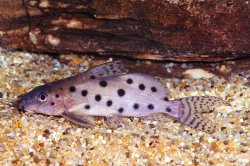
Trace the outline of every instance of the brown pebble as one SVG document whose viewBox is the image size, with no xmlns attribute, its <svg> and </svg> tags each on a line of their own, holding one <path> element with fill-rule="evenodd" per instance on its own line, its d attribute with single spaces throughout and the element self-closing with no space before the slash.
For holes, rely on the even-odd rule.
<svg viewBox="0 0 250 166">
<path fill-rule="evenodd" d="M 225 140 L 223 143 L 225 144 L 223 145 L 228 145 L 229 142 Z"/>
<path fill-rule="evenodd" d="M 241 153 L 245 153 L 249 150 L 244 150 L 246 149 L 242 150 L 241 149 Z"/>
<path fill-rule="evenodd" d="M 241 125 L 244 126 L 248 126 L 248 123 L 242 122 Z"/>
<path fill-rule="evenodd" d="M 214 165 L 218 162 L 210 160 L 209 163 L 209 165 Z"/>
<path fill-rule="evenodd" d="M 36 156 L 34 156 L 33 159 L 36 164 L 37 164 L 42 160 L 40 159 Z"/>
<path fill-rule="evenodd" d="M 50 165 L 51 163 L 49 159 L 46 160 L 46 165 Z"/>
<path fill-rule="evenodd" d="M 204 135 L 203 137 L 202 135 L 199 140 L 199 142 L 203 142 L 205 139 Z"/>
<path fill-rule="evenodd" d="M 246 121 L 250 118 L 246 116 L 246 117 L 241 118 L 245 121 Z"/>
<path fill-rule="evenodd" d="M 222 128 L 221 126 L 221 131 L 227 130 L 225 129 L 227 128 L 223 126 Z"/>
<path fill-rule="evenodd" d="M 149 124 L 149 126 L 151 129 L 156 127 L 156 125 L 154 124 Z"/>
<path fill-rule="evenodd" d="M 49 138 L 50 132 L 47 128 L 45 131 L 44 129 L 43 138 L 44 136 L 47 140 Z"/>
<path fill-rule="evenodd" d="M 125 153 L 127 159 L 128 158 L 130 157 L 130 153 L 128 152 Z"/>
<path fill-rule="evenodd" d="M 225 88 L 224 86 L 219 86 L 218 89 L 219 92 L 224 92 Z"/>
<path fill-rule="evenodd" d="M 217 152 L 221 151 L 221 147 L 219 143 L 217 142 L 213 142 L 212 141 L 211 146 L 212 151 Z"/>
<path fill-rule="evenodd" d="M 241 143 L 242 146 L 247 146 L 247 143 Z"/>
<path fill-rule="evenodd" d="M 16 160 L 12 160 L 12 164 L 16 164 L 15 165 L 17 164 L 19 160 L 15 159 Z"/>
<path fill-rule="evenodd" d="M 39 143 L 40 148 L 41 147 L 44 147 L 44 143 Z"/>
</svg>

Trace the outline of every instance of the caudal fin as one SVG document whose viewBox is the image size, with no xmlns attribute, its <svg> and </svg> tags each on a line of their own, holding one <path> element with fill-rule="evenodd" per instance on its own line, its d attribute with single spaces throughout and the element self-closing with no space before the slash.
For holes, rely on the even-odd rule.
<svg viewBox="0 0 250 166">
<path fill-rule="evenodd" d="M 182 123 L 196 129 L 198 129 L 208 133 L 213 133 L 215 130 L 215 126 L 212 122 L 207 119 L 203 117 L 202 113 L 208 113 L 213 112 L 215 108 L 221 106 L 225 105 L 226 106 L 230 106 L 230 104 L 220 98 L 211 96 L 194 96 L 192 97 L 188 97 L 176 100 L 179 101 L 182 103 L 183 114 L 182 116 L 178 118 Z"/>
</svg>

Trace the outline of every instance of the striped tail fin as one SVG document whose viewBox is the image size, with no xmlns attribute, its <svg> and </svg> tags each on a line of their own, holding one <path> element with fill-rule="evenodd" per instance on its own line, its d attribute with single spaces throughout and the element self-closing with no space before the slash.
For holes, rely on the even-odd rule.
<svg viewBox="0 0 250 166">
<path fill-rule="evenodd" d="M 207 119 L 205 119 L 202 115 L 202 113 L 208 113 L 213 112 L 216 107 L 223 106 L 230 106 L 230 104 L 220 98 L 211 96 L 195 96 L 191 97 L 188 97 L 180 99 L 176 99 L 181 102 L 184 110 L 184 114 L 180 117 L 178 118 L 180 122 L 193 128 L 195 128 L 203 131 L 209 133 L 213 133 L 215 130 L 215 125 Z"/>
</svg>

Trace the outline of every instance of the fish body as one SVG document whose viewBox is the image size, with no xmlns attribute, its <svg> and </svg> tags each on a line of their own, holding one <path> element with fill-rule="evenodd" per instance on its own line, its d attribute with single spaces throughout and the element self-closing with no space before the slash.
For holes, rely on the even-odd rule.
<svg viewBox="0 0 250 166">
<path fill-rule="evenodd" d="M 136 117 L 143 118 L 152 117 L 158 114 L 166 114 L 191 127 L 199 129 L 210 133 L 214 132 L 214 125 L 212 124 L 202 116 L 202 113 L 211 112 L 215 108 L 222 105 L 229 105 L 228 103 L 219 98 L 210 96 L 196 96 L 169 101 L 169 90 L 151 77 L 149 76 L 137 73 L 128 73 L 123 64 L 119 61 L 116 61 L 103 64 L 90 69 L 83 73 L 57 81 L 35 88 L 21 98 L 19 102 L 20 107 L 30 112 L 38 113 L 48 115 L 63 116 L 67 119 L 76 123 L 82 126 L 93 126 L 95 123 L 93 119 L 94 116 L 102 116 L 107 117 L 108 121 L 111 126 L 116 126 L 122 123 L 122 117 Z"/>
</svg>

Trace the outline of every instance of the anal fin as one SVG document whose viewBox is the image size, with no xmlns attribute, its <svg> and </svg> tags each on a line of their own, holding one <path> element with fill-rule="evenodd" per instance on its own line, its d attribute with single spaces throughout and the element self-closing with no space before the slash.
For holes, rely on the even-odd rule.
<svg viewBox="0 0 250 166">
<path fill-rule="evenodd" d="M 83 127 L 90 127 L 96 124 L 95 123 L 95 122 L 93 117 L 81 114 L 78 114 L 73 112 L 69 112 L 65 111 L 66 112 L 63 112 L 62 116 L 68 120 L 73 122 Z"/>
<path fill-rule="evenodd" d="M 161 113 L 154 113 L 156 114 L 152 114 L 147 116 L 141 117 L 142 120 L 147 121 L 154 121 L 166 123 L 169 122 L 169 117 L 166 116 L 168 115 Z"/>
</svg>

